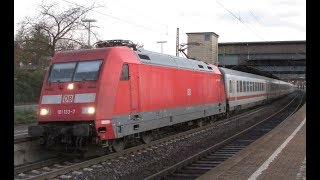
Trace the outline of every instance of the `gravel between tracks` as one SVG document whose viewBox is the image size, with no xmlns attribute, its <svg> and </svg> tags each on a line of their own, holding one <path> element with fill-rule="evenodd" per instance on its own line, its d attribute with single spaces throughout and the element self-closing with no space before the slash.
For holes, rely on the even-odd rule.
<svg viewBox="0 0 320 180">
<path fill-rule="evenodd" d="M 279 109 L 288 98 L 286 97 L 273 103 L 268 106 L 266 111 L 254 114 L 249 117 L 240 118 L 236 121 L 223 123 L 218 126 L 216 126 L 209 131 L 203 130 L 186 138 L 169 142 L 163 145 L 159 145 L 140 152 L 125 156 L 103 163 L 79 170 L 77 172 L 69 173 L 64 176 L 56 177 L 60 179 L 100 179 L 142 179 L 176 163 L 183 160 L 204 149 L 211 146 L 235 133 L 240 131 L 251 124 L 260 120 Z"/>
</svg>

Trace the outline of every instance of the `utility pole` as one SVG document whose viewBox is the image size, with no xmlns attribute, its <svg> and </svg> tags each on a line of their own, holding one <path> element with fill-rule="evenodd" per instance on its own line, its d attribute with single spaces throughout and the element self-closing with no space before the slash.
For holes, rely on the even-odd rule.
<svg viewBox="0 0 320 180">
<path fill-rule="evenodd" d="M 247 42 L 247 60 L 249 61 L 250 58 L 249 53 L 249 46 Z"/>
<path fill-rule="evenodd" d="M 176 56 L 179 57 L 179 28 L 177 28 L 176 42 Z"/>
<path fill-rule="evenodd" d="M 82 22 L 88 22 L 89 24 L 88 25 L 88 46 L 91 47 L 90 42 L 90 33 L 91 35 L 90 31 L 91 25 L 90 23 L 93 22 L 97 22 L 97 20 L 93 19 L 82 19 Z"/>
<path fill-rule="evenodd" d="M 158 41 L 156 42 L 161 44 L 161 53 L 163 53 L 163 43 L 167 43 L 167 41 Z"/>
</svg>

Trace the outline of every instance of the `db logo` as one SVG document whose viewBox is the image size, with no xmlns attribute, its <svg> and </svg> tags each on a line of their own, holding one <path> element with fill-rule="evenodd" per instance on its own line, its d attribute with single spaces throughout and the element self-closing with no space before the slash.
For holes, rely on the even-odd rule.
<svg viewBox="0 0 320 180">
<path fill-rule="evenodd" d="M 73 95 L 64 95 L 63 98 L 63 103 L 72 103 L 73 101 Z"/>
<path fill-rule="evenodd" d="M 191 89 L 187 89 L 187 96 L 191 96 Z"/>
</svg>

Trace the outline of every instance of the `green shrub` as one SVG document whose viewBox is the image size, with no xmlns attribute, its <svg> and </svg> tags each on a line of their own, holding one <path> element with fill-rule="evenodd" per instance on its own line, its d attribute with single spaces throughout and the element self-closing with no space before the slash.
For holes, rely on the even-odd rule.
<svg viewBox="0 0 320 180">
<path fill-rule="evenodd" d="M 37 112 L 35 111 L 23 111 L 19 112 L 14 112 L 14 125 L 30 123 L 36 122 L 35 121 L 37 117 Z"/>
<path fill-rule="evenodd" d="M 45 72 L 44 70 L 32 70 L 32 71 L 24 69 L 18 68 L 15 69 L 14 80 L 14 104 L 37 104 L 39 99 L 42 86 L 42 84 Z"/>
</svg>

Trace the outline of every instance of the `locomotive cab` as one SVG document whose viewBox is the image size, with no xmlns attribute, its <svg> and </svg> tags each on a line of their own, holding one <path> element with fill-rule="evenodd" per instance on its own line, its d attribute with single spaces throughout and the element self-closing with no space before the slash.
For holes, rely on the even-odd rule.
<svg viewBox="0 0 320 180">
<path fill-rule="evenodd" d="M 76 141 L 80 142 L 83 137 L 89 137 L 95 134 L 94 123 L 96 108 L 96 96 L 98 89 L 99 76 L 103 62 L 103 59 L 88 59 L 90 60 L 63 62 L 53 62 L 43 84 L 42 91 L 39 103 L 38 114 L 38 126 L 33 126 L 29 127 L 29 136 L 44 136 L 46 145 L 49 146 L 55 144 L 55 141 L 59 140 L 64 143 L 72 142 L 74 137 L 76 137 Z M 67 121 L 69 125 L 65 125 Z M 51 138 L 54 141 L 50 141 Z"/>
<path fill-rule="evenodd" d="M 42 136 L 43 142 L 49 149 L 54 148 L 59 148 L 56 144 L 62 144 L 65 149 L 73 150 L 76 149 L 81 150 L 89 144 L 102 144 L 101 141 L 107 141 L 107 139 L 114 139 L 112 123 L 112 116 L 114 109 L 114 103 L 118 85 L 122 75 L 123 67 L 129 68 L 125 61 L 126 57 L 135 55 L 133 51 L 126 47 L 110 47 L 94 49 L 60 52 L 55 54 L 51 61 L 51 65 L 44 79 L 39 102 L 37 118 L 38 125 L 28 127 L 28 134 L 32 137 Z"/>
</svg>

